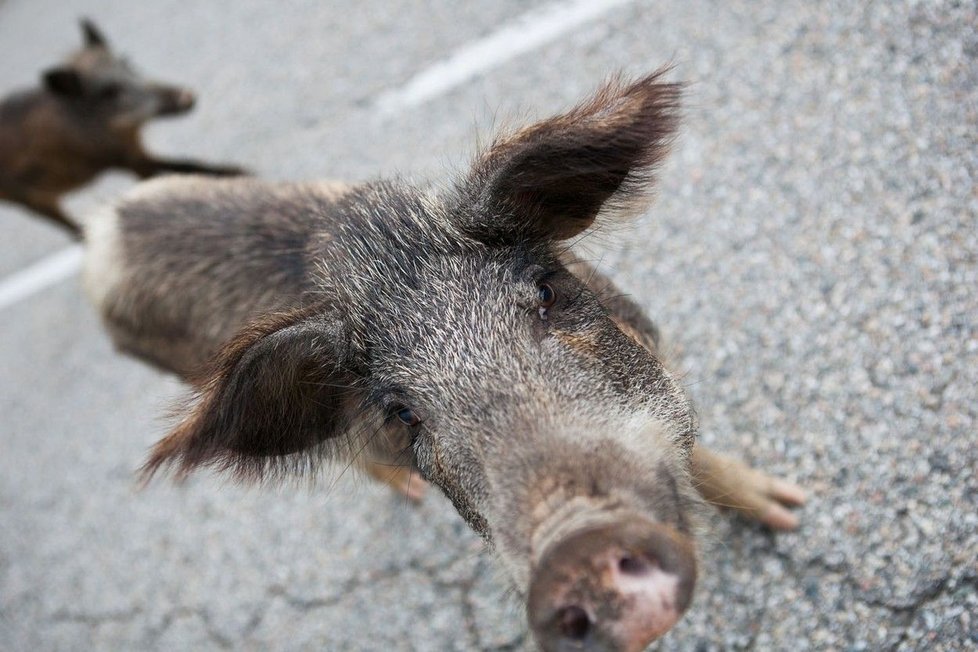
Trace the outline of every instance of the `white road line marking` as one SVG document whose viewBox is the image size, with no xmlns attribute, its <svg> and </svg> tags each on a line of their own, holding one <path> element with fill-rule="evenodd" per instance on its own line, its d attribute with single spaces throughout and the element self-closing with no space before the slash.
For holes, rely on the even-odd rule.
<svg viewBox="0 0 978 652">
<path fill-rule="evenodd" d="M 417 106 L 447 92 L 486 71 L 543 45 L 576 27 L 632 0 L 571 0 L 567 2 L 559 2 L 529 11 L 483 38 L 465 45 L 445 58 L 417 74 L 401 87 L 381 94 L 376 101 L 376 108 L 382 116 L 388 116 L 398 111 Z"/>
<path fill-rule="evenodd" d="M 401 87 L 381 94 L 374 105 L 381 117 L 420 105 L 447 92 L 484 72 L 548 43 L 563 34 L 611 10 L 635 0 L 568 0 L 530 10 L 484 37 L 468 44 L 417 74 Z M 73 245 L 38 261 L 29 267 L 0 281 L 0 311 L 73 275 L 81 268 L 82 250 L 80 245 Z"/>
<path fill-rule="evenodd" d="M 0 311 L 28 297 L 75 275 L 81 267 L 83 252 L 81 244 L 76 244 L 43 258 L 24 269 L 9 276 L 0 282 Z"/>
</svg>

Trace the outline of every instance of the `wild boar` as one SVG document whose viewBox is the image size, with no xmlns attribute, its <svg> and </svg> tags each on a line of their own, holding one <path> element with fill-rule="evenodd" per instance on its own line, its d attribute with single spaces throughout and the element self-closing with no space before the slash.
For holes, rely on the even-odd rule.
<svg viewBox="0 0 978 652">
<path fill-rule="evenodd" d="M 226 165 L 212 165 L 185 159 L 166 159 L 153 156 L 143 148 L 139 129 L 153 118 L 185 114 L 195 105 L 195 95 L 186 88 L 159 83 L 142 78 L 125 59 L 114 55 L 101 31 L 91 21 L 82 20 L 85 45 L 65 62 L 43 72 L 41 87 L 16 93 L 0 101 L 0 199 L 23 205 L 66 230 L 74 237 L 80 237 L 79 226 L 62 211 L 60 200 L 63 195 L 88 183 L 108 169 L 128 170 L 143 178 L 165 173 L 193 173 L 223 176 L 243 174 L 242 168 Z"/>
<path fill-rule="evenodd" d="M 405 490 L 419 475 L 445 492 L 463 518 L 493 546 L 525 602 L 532 635 L 543 650 L 640 650 L 673 626 L 690 604 L 697 575 L 696 532 L 704 497 L 785 529 L 797 523 L 785 506 L 803 501 L 802 490 L 697 447 L 697 418 L 684 388 L 661 355 L 658 331 L 639 306 L 569 250 L 572 243 L 603 223 L 640 210 L 677 127 L 681 88 L 658 72 L 629 83 L 614 80 L 571 111 L 503 136 L 479 154 L 468 173 L 436 192 L 389 180 L 366 183 L 272 183 L 254 179 L 166 178 L 143 183 L 121 201 L 93 216 L 87 231 L 86 284 L 118 348 L 190 380 L 197 396 L 176 428 L 156 445 L 143 470 L 147 476 L 166 466 L 183 475 L 204 466 L 252 480 L 315 470 L 323 460 L 364 461 L 374 469 L 403 468 L 389 480 Z"/>
</svg>

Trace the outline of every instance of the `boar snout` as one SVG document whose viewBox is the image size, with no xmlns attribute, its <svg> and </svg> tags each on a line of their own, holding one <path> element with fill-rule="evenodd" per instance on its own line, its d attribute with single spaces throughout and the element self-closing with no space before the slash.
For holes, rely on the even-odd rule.
<svg viewBox="0 0 978 652">
<path fill-rule="evenodd" d="M 545 551 L 531 581 L 527 605 L 529 622 L 538 645 L 545 651 L 579 650 L 617 652 L 638 652 L 673 626 L 690 604 L 696 577 L 696 564 L 692 541 L 672 527 L 637 516 L 572 533 Z"/>
<path fill-rule="evenodd" d="M 161 116 L 178 115 L 185 113 L 191 110 L 196 102 L 196 96 L 190 89 L 178 87 L 158 86 L 155 91 L 159 100 L 159 106 L 157 114 Z"/>
</svg>

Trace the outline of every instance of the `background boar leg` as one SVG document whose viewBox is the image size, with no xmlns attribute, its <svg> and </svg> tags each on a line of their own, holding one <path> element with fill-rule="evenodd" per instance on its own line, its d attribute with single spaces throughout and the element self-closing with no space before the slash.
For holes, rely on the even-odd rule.
<svg viewBox="0 0 978 652">
<path fill-rule="evenodd" d="M 388 485 L 397 492 L 413 502 L 421 502 L 427 490 L 428 484 L 411 465 L 388 463 L 372 460 L 365 463 L 365 470 L 372 478 Z"/>
<path fill-rule="evenodd" d="M 46 194 L 40 194 L 32 193 L 13 200 L 21 202 L 20 203 L 69 232 L 74 239 L 81 239 L 81 233 L 79 227 L 70 219 L 65 215 L 60 207 L 57 196 Z"/>
<path fill-rule="evenodd" d="M 214 165 L 188 159 L 169 159 L 146 157 L 131 163 L 128 167 L 141 178 L 147 178 L 167 173 L 178 174 L 198 174 L 212 176 L 239 176 L 249 174 L 246 170 L 240 167 L 232 165 Z"/>
<path fill-rule="evenodd" d="M 805 494 L 800 487 L 790 482 L 773 477 L 754 469 L 735 459 L 711 451 L 698 444 L 692 454 L 693 483 L 697 490 L 708 502 L 719 507 L 732 509 L 750 518 L 755 519 L 774 529 L 787 530 L 797 528 L 798 517 L 785 507 L 804 504 Z"/>
</svg>

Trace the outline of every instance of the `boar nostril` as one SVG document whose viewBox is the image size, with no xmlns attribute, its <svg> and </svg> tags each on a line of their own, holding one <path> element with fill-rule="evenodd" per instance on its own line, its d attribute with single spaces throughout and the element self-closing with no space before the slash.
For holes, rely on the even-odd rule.
<svg viewBox="0 0 978 652">
<path fill-rule="evenodd" d="M 576 605 L 563 608 L 557 615 L 557 622 L 560 633 L 565 637 L 576 641 L 580 641 L 586 638 L 591 628 L 591 622 L 589 617 L 584 609 Z"/>
<path fill-rule="evenodd" d="M 640 557 L 636 556 L 625 555 L 619 560 L 618 565 L 619 570 L 626 575 L 637 576 L 641 576 L 646 574 L 653 568 L 654 564 Z"/>
</svg>

